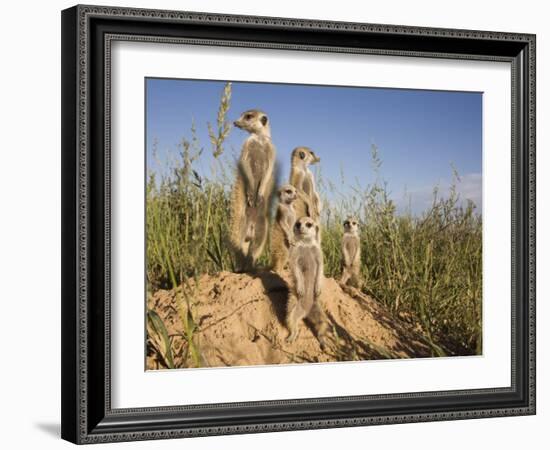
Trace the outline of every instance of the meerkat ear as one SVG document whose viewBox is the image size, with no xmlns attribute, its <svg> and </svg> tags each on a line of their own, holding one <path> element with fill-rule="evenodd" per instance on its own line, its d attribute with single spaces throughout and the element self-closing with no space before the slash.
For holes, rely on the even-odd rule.
<svg viewBox="0 0 550 450">
<path fill-rule="evenodd" d="M 260 117 L 262 118 L 260 119 L 263 126 L 266 126 L 267 122 L 268 124 L 268 120 L 267 116 L 263 115 L 265 116 Z"/>
<path fill-rule="evenodd" d="M 304 159 L 306 155 L 305 152 L 301 151 L 299 154 L 300 158 L 303 159 Z"/>
</svg>

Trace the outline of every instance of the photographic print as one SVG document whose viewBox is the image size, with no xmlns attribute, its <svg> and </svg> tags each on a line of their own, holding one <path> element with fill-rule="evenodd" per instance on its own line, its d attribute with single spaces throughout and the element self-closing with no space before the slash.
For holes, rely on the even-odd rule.
<svg viewBox="0 0 550 450">
<path fill-rule="evenodd" d="M 164 369 L 320 363 L 412 358 L 482 355 L 482 92 L 470 92 L 179 79 L 145 78 L 146 227 L 146 370 Z"/>
<path fill-rule="evenodd" d="M 80 5 L 62 11 L 62 131 L 61 436 L 80 444 L 527 415 L 536 414 L 536 219 L 536 38 L 534 34 L 319 20 Z"/>
</svg>

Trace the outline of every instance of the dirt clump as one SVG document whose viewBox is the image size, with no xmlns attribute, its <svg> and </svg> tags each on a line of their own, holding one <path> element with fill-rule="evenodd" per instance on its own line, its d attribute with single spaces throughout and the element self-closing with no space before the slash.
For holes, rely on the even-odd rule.
<svg viewBox="0 0 550 450">
<path fill-rule="evenodd" d="M 377 301 L 353 288 L 340 286 L 332 277 L 325 279 L 320 303 L 329 321 L 329 344 L 322 350 L 315 335 L 306 323 L 302 323 L 298 338 L 292 343 L 285 342 L 288 332 L 285 325 L 286 306 L 288 298 L 288 274 L 279 275 L 269 271 L 247 274 L 222 272 L 217 275 L 205 275 L 183 287 L 168 291 L 161 290 L 148 297 L 148 309 L 157 314 L 164 324 L 170 344 L 172 367 L 208 367 L 280 364 L 427 357 L 432 355 L 430 348 L 422 337 L 403 322 L 393 316 Z M 154 340 L 148 327 L 147 369 L 162 369 L 168 367 L 166 357 L 158 338 Z"/>
</svg>

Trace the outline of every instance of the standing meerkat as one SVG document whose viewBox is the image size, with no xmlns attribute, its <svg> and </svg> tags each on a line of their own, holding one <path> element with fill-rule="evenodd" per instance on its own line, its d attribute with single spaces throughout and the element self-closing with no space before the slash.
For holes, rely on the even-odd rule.
<svg viewBox="0 0 550 450">
<path fill-rule="evenodd" d="M 267 115 L 259 110 L 247 110 L 234 122 L 235 126 L 250 133 L 243 144 L 239 160 L 236 178 L 231 197 L 231 216 L 230 233 L 232 246 L 235 252 L 237 266 L 237 270 L 249 270 L 253 269 L 264 248 L 268 233 L 268 217 L 274 182 L 274 169 L 276 152 L 271 140 L 270 124 Z"/>
<path fill-rule="evenodd" d="M 289 261 L 289 267 L 291 272 L 292 280 L 287 310 L 287 325 L 289 334 L 286 342 L 293 342 L 298 335 L 299 323 L 302 319 L 308 320 L 313 327 L 317 338 L 321 344 L 321 348 L 325 347 L 325 335 L 328 327 L 326 318 L 319 304 L 319 299 L 322 291 L 323 273 L 323 257 L 318 240 L 319 226 L 311 217 L 303 217 L 296 221 L 294 228 L 294 245 L 290 248 Z"/>
<path fill-rule="evenodd" d="M 343 272 L 340 281 L 341 284 L 345 285 L 351 282 L 351 285 L 360 289 L 361 282 L 360 277 L 361 251 L 359 233 L 359 221 L 354 217 L 349 217 L 343 222 L 344 228 L 344 234 L 342 240 L 342 268 Z"/>
<path fill-rule="evenodd" d="M 296 221 L 296 216 L 294 208 L 294 203 L 297 197 L 297 192 L 295 187 L 286 183 L 278 189 L 278 195 L 279 201 L 274 225 L 272 229 L 271 240 L 271 251 L 273 266 L 273 270 L 279 274 L 283 271 L 288 262 L 289 254 L 289 247 L 293 244 L 294 240 L 293 228 Z"/>
<path fill-rule="evenodd" d="M 315 182 L 313 174 L 309 168 L 310 165 L 320 162 L 320 158 L 309 148 L 305 147 L 298 147 L 293 150 L 291 157 L 291 163 L 290 184 L 297 188 L 299 197 L 295 207 L 296 211 L 298 217 L 307 216 L 311 217 L 318 222 L 320 217 L 321 209 L 321 203 L 320 198 L 316 190 Z"/>
</svg>

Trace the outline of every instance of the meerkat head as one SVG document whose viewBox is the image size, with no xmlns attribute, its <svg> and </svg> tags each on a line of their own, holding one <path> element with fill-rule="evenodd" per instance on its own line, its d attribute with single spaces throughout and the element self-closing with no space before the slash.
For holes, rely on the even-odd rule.
<svg viewBox="0 0 550 450">
<path fill-rule="evenodd" d="M 279 188 L 278 193 L 279 201 L 282 203 L 287 204 L 291 204 L 297 197 L 297 191 L 295 187 L 289 184 L 285 184 Z"/>
<path fill-rule="evenodd" d="M 294 229 L 294 234 L 298 241 L 318 241 L 319 233 L 319 226 L 313 218 L 305 216 L 299 219 L 295 222 Z"/>
<path fill-rule="evenodd" d="M 293 150 L 291 159 L 293 164 L 294 165 L 298 164 L 306 166 L 312 164 L 316 164 L 314 163 L 320 162 L 320 158 L 314 152 L 314 151 L 307 147 L 298 147 Z"/>
<path fill-rule="evenodd" d="M 359 222 L 355 217 L 351 216 L 349 216 L 343 223 L 345 232 L 355 234 L 353 235 L 358 235 L 359 229 Z"/>
<path fill-rule="evenodd" d="M 270 124 L 267 115 L 263 112 L 259 110 L 248 110 L 241 114 L 238 120 L 234 121 L 234 126 L 235 126 L 252 134 L 255 134 L 263 136 L 270 136 Z"/>
</svg>

